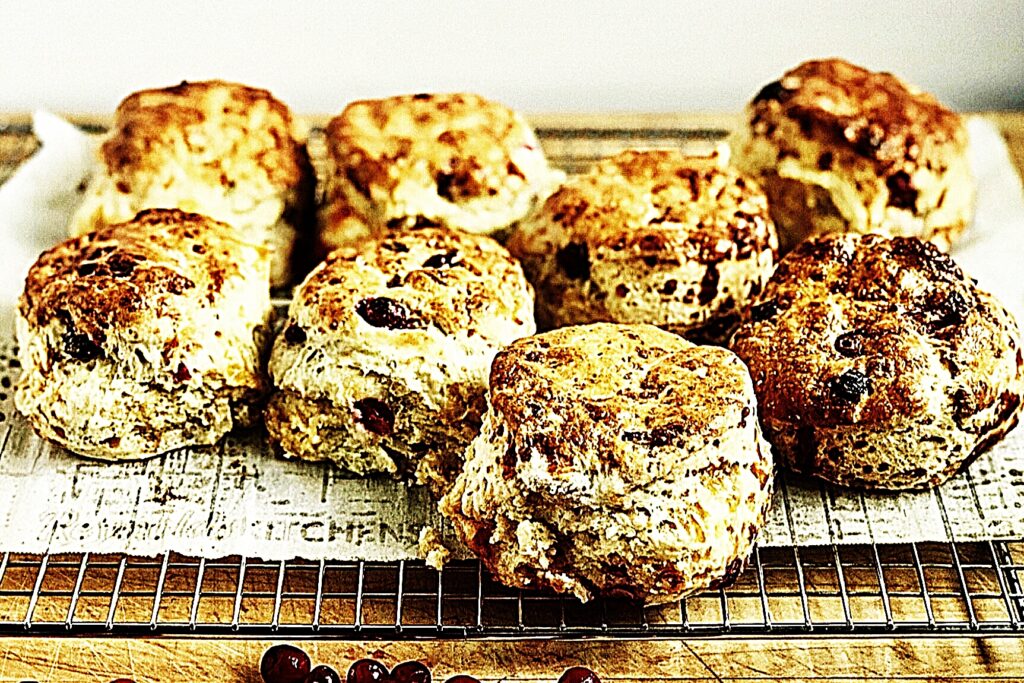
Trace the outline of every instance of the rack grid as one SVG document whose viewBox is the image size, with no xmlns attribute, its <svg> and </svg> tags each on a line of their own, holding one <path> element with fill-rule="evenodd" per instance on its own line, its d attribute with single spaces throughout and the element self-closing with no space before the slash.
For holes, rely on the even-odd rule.
<svg viewBox="0 0 1024 683">
<path fill-rule="evenodd" d="M 1023 543 L 968 543 L 760 548 L 734 585 L 666 605 L 645 608 L 629 601 L 606 598 L 586 604 L 565 596 L 505 588 L 492 580 L 477 562 L 457 562 L 438 572 L 418 562 L 261 561 L 242 557 L 207 560 L 171 554 L 147 558 L 118 555 L 1 555 L 0 560 L 0 634 L 114 635 L 233 634 L 256 636 L 318 636 L 363 639 L 467 638 L 671 638 L 734 635 L 750 636 L 1018 633 L 1024 620 L 1024 592 L 1021 587 Z"/>
<path fill-rule="evenodd" d="M 623 600 L 603 599 L 586 604 L 569 597 L 506 588 L 493 581 L 477 562 L 457 562 L 438 572 L 419 562 L 264 561 L 243 556 L 209 560 L 168 553 L 154 558 L 119 555 L 26 555 L 3 552 L 0 540 L 0 635 L 241 635 L 253 637 L 338 637 L 358 639 L 561 638 L 666 638 L 727 636 L 904 635 L 978 635 L 1019 634 L 1024 618 L 1024 540 L 962 543 L 950 537 L 946 543 L 759 548 L 734 585 L 666 605 L 646 608 Z M 548 127 L 537 130 L 554 164 L 573 172 L 625 147 L 668 146 L 707 150 L 726 133 L 710 127 L 608 128 Z M 0 122 L 0 183 L 39 147 L 28 125 Z M 322 134 L 315 129 L 310 143 L 314 159 L 322 158 Z"/>
</svg>

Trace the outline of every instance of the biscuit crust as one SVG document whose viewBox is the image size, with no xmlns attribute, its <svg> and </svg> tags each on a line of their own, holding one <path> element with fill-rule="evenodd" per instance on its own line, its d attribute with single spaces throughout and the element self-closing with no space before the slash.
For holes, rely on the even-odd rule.
<svg viewBox="0 0 1024 683">
<path fill-rule="evenodd" d="M 523 262 L 527 275 L 538 291 L 538 322 L 542 328 L 601 321 L 654 324 L 674 332 L 721 340 L 736 321 L 747 299 L 758 294 L 774 268 L 777 240 L 765 197 L 755 182 L 732 169 L 718 157 L 688 157 L 676 150 L 627 151 L 598 163 L 589 173 L 570 179 L 546 201 L 542 209 L 513 233 L 508 249 Z"/>
<path fill-rule="evenodd" d="M 378 234 L 387 228 L 417 225 L 438 225 L 480 234 L 500 233 L 524 217 L 565 177 L 549 167 L 533 130 L 517 112 L 474 94 L 456 93 L 452 94 L 420 94 L 354 102 L 330 122 L 326 130 L 329 167 L 326 175 L 324 203 L 320 211 L 320 238 L 327 249 L 350 245 L 361 237 L 352 213 L 366 224 L 366 232 Z"/>
<path fill-rule="evenodd" d="M 746 109 L 746 120 L 731 140 L 736 165 L 760 179 L 768 195 L 784 252 L 811 235 L 836 232 L 879 233 L 891 236 L 916 236 L 947 250 L 973 218 L 975 186 L 967 160 L 967 134 L 961 118 L 930 95 L 908 85 L 892 74 L 873 72 L 838 59 L 807 61 L 761 89 Z"/>
<path fill-rule="evenodd" d="M 738 329 L 729 346 L 749 365 L 760 402 L 763 427 L 784 463 L 792 469 L 847 486 L 883 489 L 919 489 L 939 485 L 1004 436 L 1017 422 L 1024 385 L 1020 332 L 1013 318 L 995 298 L 978 288 L 950 258 L 931 244 L 912 238 L 844 235 L 814 238 L 802 244 L 782 260 L 747 322 Z"/>
<path fill-rule="evenodd" d="M 282 332 L 275 342 L 269 367 L 275 390 L 266 414 L 269 434 L 287 456 L 316 460 L 330 460 L 353 472 L 394 472 L 427 484 L 436 492 L 445 490 L 462 464 L 462 452 L 478 429 L 484 408 L 487 371 L 494 354 L 510 341 L 534 333 L 532 292 L 520 268 L 503 247 L 488 238 L 436 227 L 387 232 L 381 240 L 368 242 L 359 250 L 338 250 L 311 273 L 296 294 Z"/>
<path fill-rule="evenodd" d="M 270 264 L 264 250 L 237 240 L 235 229 L 199 215 L 175 210 L 147 210 L 130 222 L 106 227 L 65 242 L 41 255 L 29 272 L 19 304 L 17 327 L 20 360 L 24 369 L 15 393 L 16 405 L 41 435 L 58 442 L 76 453 L 109 460 L 144 458 L 181 447 L 213 444 L 237 424 L 250 425 L 258 414 L 255 407 L 267 387 L 261 369 L 271 307 L 266 283 Z"/>
<path fill-rule="evenodd" d="M 769 447 L 760 436 L 755 395 L 745 366 L 733 353 L 719 347 L 699 346 L 650 325 L 597 324 L 563 328 L 514 342 L 495 357 L 490 376 L 489 408 L 481 432 L 467 451 L 465 468 L 440 506 L 466 544 L 503 584 L 526 588 L 549 588 L 587 599 L 602 595 L 626 596 L 652 604 L 670 602 L 690 593 L 731 582 L 742 568 L 770 504 L 773 468 Z"/>
<path fill-rule="evenodd" d="M 305 145 L 306 128 L 269 91 L 221 81 L 206 81 L 135 92 L 119 104 L 111 131 L 100 148 L 100 167 L 87 188 L 85 198 L 70 226 L 71 234 L 76 236 L 129 219 L 146 208 L 175 208 L 200 213 L 236 227 L 241 239 L 271 248 L 273 262 L 272 275 L 274 286 L 288 284 L 294 267 L 300 272 L 308 258 L 315 178 Z"/>
</svg>

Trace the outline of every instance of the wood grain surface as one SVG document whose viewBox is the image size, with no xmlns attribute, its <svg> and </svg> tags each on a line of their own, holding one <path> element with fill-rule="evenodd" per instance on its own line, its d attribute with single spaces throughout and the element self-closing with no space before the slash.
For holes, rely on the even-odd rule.
<svg viewBox="0 0 1024 683">
<path fill-rule="evenodd" d="M 905 681 L 1024 681 L 1024 640 L 1014 635 L 994 638 L 823 638 L 697 639 L 662 641 L 470 641 L 352 642 L 326 639 L 294 641 L 308 651 L 316 662 L 332 664 L 343 673 L 351 661 L 370 655 L 391 664 L 416 658 L 432 666 L 436 680 L 458 672 L 470 673 L 485 681 L 554 681 L 565 667 L 582 664 L 597 670 L 605 681 L 835 681 L 878 680 Z M 29 635 L 0 639 L 0 683 L 12 681 L 109 681 L 123 676 L 136 681 L 259 681 L 258 666 L 260 655 L 273 642 L 232 637 L 214 638 L 120 638 L 42 637 Z M 591 128 L 678 127 L 727 129 L 737 118 L 733 115 L 701 114 L 632 114 L 628 115 L 531 115 L 535 126 L 577 126 Z M 1000 126 L 1019 171 L 1024 168 L 1024 113 L 990 113 L 985 115 Z M 0 115 L 0 155 L 32 153 L 23 136 L 4 134 L 3 123 L 28 120 L 24 115 Z M 894 615 L 900 618 L 901 603 L 893 603 Z M 327 116 L 312 116 L 308 120 L 321 124 Z"/>
<path fill-rule="evenodd" d="M 363 657 L 374 657 L 391 666 L 411 658 L 430 665 L 437 681 L 459 672 L 471 672 L 483 681 L 555 681 L 564 668 L 584 663 L 599 672 L 603 681 L 809 681 L 893 680 L 898 681 L 1024 681 L 1024 643 L 1016 638 L 995 639 L 811 639 L 794 641 L 760 640 L 699 640 L 660 642 L 487 642 L 357 643 L 324 640 L 292 641 L 310 653 L 314 662 L 331 664 L 344 675 L 349 663 Z M 125 676 L 139 683 L 179 681 L 259 682 L 258 666 L 261 653 L 276 641 L 229 639 L 33 639 L 0 639 L 0 681 L 36 680 L 45 683 L 71 681 L 105 682 Z"/>
</svg>

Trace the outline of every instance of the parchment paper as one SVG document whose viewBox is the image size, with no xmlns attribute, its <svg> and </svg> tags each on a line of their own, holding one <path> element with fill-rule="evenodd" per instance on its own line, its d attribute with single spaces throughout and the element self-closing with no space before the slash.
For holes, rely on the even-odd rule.
<svg viewBox="0 0 1024 683">
<path fill-rule="evenodd" d="M 169 551 L 211 558 L 237 554 L 266 559 L 398 560 L 416 558 L 420 528 L 440 523 L 426 491 L 384 479 L 353 479 L 329 465 L 289 462 L 272 455 L 260 432 L 234 435 L 218 448 L 179 452 L 148 461 L 113 465 L 81 459 L 37 438 L 14 411 L 11 386 L 18 373 L 11 340 L 0 346 L 0 551 L 37 553 L 82 552 L 154 555 Z M 815 481 L 779 474 L 774 510 L 760 542 L 764 546 L 1024 538 L 1024 430 L 1017 430 L 962 474 L 936 491 L 916 494 L 863 494 L 832 489 Z M 13 308 L 25 272 L 40 250 L 57 241 L 74 203 L 73 189 L 87 172 L 93 141 L 54 117 L 44 116 L 36 122 L 43 149 L 0 189 L 0 253 L 5 255 L 0 281 L 0 327 L 9 341 Z M 1021 184 L 997 129 L 983 119 L 969 121 L 973 161 L 980 185 L 976 225 L 953 255 L 985 287 L 995 292 L 1019 319 L 1024 321 L 1024 278 L 1020 274 L 1024 212 Z"/>
</svg>

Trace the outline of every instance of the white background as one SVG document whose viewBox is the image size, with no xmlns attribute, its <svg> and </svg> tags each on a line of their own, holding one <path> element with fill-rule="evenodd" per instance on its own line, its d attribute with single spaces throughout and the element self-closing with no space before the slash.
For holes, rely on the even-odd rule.
<svg viewBox="0 0 1024 683">
<path fill-rule="evenodd" d="M 0 0 L 0 111 L 22 111 L 45 107 L 61 111 L 109 113 L 129 91 L 191 79 L 221 77 L 267 87 L 300 112 L 334 113 L 351 99 L 414 91 L 474 90 L 527 111 L 736 111 L 762 85 L 805 58 L 838 54 L 873 68 L 893 71 L 962 110 L 1024 107 L 1024 0 L 929 2 L 918 0 L 870 0 L 866 2 L 772 2 L 753 0 L 720 3 L 654 2 L 489 2 L 229 3 L 176 1 L 123 3 Z"/>
</svg>

